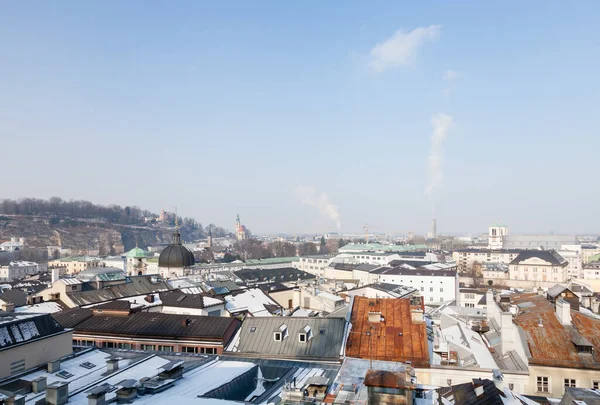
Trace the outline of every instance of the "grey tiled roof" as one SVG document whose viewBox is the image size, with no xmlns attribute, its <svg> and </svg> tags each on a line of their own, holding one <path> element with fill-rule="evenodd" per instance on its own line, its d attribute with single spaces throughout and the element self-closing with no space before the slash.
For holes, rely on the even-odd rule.
<svg viewBox="0 0 600 405">
<path fill-rule="evenodd" d="M 245 356 L 254 356 L 264 358 L 292 359 L 332 361 L 339 361 L 343 342 L 346 323 L 344 318 L 302 317 L 247 317 L 244 322 L 236 339 L 239 339 L 227 349 Z M 281 332 L 284 324 L 288 334 L 280 342 L 274 339 L 274 332 Z M 304 342 L 300 341 L 299 335 L 306 332 L 307 325 L 313 335 Z"/>
</svg>

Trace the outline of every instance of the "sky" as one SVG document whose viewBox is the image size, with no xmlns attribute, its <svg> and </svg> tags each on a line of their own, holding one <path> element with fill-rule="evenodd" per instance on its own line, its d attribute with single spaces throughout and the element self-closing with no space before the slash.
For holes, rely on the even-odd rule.
<svg viewBox="0 0 600 405">
<path fill-rule="evenodd" d="M 598 161 L 600 117 L 600 3 L 596 1 L 319 2 L 65 1 L 56 2 L 6 1 L 0 7 L 0 198 L 51 197 L 83 199 L 102 204 L 134 205 L 157 212 L 177 206 L 180 215 L 233 229 L 236 213 L 254 233 L 360 232 L 366 222 L 377 232 L 426 233 L 435 215 L 439 233 L 482 233 L 493 222 L 505 222 L 513 233 L 598 233 Z"/>
</svg>

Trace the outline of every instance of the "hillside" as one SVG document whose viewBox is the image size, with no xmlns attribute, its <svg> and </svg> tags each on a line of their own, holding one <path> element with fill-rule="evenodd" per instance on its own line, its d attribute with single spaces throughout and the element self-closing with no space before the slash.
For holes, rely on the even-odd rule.
<svg viewBox="0 0 600 405">
<path fill-rule="evenodd" d="M 26 237 L 28 247 L 61 246 L 75 251 L 98 250 L 101 255 L 114 253 L 121 244 L 126 251 L 135 247 L 136 243 L 142 248 L 168 243 L 172 240 L 175 218 L 174 214 L 168 214 L 168 220 L 158 221 L 159 215 L 135 207 L 103 206 L 84 201 L 66 201 L 55 197 L 48 200 L 33 199 L 9 200 L 0 200 L 0 239 L 8 239 L 12 237 Z M 178 218 L 183 241 L 190 242 L 205 238 L 207 231 L 201 224 L 190 218 Z M 214 236 L 224 236 L 227 232 L 223 229 L 210 224 Z"/>
</svg>

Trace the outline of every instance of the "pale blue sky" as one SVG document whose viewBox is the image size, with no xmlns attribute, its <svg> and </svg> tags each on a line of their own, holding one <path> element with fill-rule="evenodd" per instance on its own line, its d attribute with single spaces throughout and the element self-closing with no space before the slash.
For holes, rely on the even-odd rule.
<svg viewBox="0 0 600 405">
<path fill-rule="evenodd" d="M 14 1 L 0 4 L 0 198 L 59 196 L 159 210 L 177 205 L 182 215 L 232 228 L 236 212 L 254 232 L 322 232 L 337 228 L 330 204 L 337 206 L 343 232 L 358 232 L 366 221 L 384 231 L 427 232 L 432 210 L 426 194 L 432 116 L 443 112 L 453 118 L 441 147 L 443 177 L 434 191 L 439 232 L 485 232 L 490 222 L 503 221 L 515 232 L 598 232 L 598 161 L 600 117 L 600 3 L 596 1 L 400 2 L 245 2 L 66 1 L 50 2 Z M 373 51 L 379 43 L 385 48 L 383 54 Z"/>
</svg>

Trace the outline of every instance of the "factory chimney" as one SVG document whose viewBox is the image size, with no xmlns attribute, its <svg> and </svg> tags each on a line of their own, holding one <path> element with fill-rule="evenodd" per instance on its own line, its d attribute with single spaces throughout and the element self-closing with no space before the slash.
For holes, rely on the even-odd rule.
<svg viewBox="0 0 600 405">
<path fill-rule="evenodd" d="M 431 233 L 432 239 L 436 239 L 437 235 L 437 233 L 436 218 L 433 218 L 432 221 L 432 229 Z"/>
</svg>

